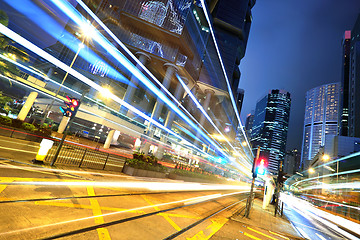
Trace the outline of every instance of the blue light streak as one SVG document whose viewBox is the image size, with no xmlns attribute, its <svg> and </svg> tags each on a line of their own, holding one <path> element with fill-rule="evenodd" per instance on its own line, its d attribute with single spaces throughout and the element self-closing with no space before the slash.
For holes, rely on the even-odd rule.
<svg viewBox="0 0 360 240">
<path fill-rule="evenodd" d="M 222 59 L 218 46 L 214 33 L 210 19 L 206 10 L 207 9 L 205 4 L 204 0 L 200 0 L 201 2 L 202 8 L 209 26 L 212 38 L 213 39 L 217 54 L 219 58 L 220 63 L 222 68 L 223 74 L 226 80 L 228 91 L 231 101 L 234 110 L 237 118 L 240 125 L 240 128 L 247 143 L 247 146 L 250 146 L 249 142 L 243 129 L 243 125 L 242 125 L 239 113 L 237 109 L 237 106 L 233 95 L 232 92 L 231 86 L 228 79 Z M 250 151 L 252 157 L 254 157 L 252 151 Z"/>
<path fill-rule="evenodd" d="M 156 86 L 145 77 L 141 71 L 137 68 L 122 54 L 104 37 L 94 28 L 94 33 L 92 39 L 97 42 L 100 46 L 121 63 L 127 69 L 151 91 L 158 97 L 184 120 L 194 129 L 200 133 L 207 141 L 214 145 L 217 150 L 226 157 L 229 158 L 229 156 L 219 147 L 199 128 L 171 101 L 166 97 L 164 93 L 159 90 Z M 81 26 L 88 23 L 83 19 L 81 14 L 76 11 L 69 3 L 58 0 L 52 0 L 57 7 L 61 10 L 73 21 Z M 161 125 L 156 120 L 157 125 Z M 128 108 L 130 107 L 123 105 Z M 164 127 L 159 127 L 162 129 Z"/>
<path fill-rule="evenodd" d="M 1 33 L 28 49 L 36 54 L 67 72 L 86 84 L 100 92 L 104 92 L 104 88 L 103 88 L 94 82 L 68 66 L 51 55 L 41 49 L 32 43 L 20 36 L 8 28 L 1 24 L 0 25 L 0 33 Z M 169 129 L 165 127 L 142 112 L 113 94 L 108 92 L 109 97 L 115 101 L 123 105 L 127 108 L 139 115 L 156 126 L 183 141 L 187 144 L 191 146 L 195 149 L 203 153 L 210 158 L 214 157 L 204 152 L 199 148 Z"/>
<path fill-rule="evenodd" d="M 73 52 L 77 52 L 81 43 L 81 41 L 68 32 L 56 21 L 43 10 L 31 1 L 27 0 L 19 0 L 15 1 L 11 0 L 5 0 L 6 3 L 13 7 L 18 11 L 28 18 L 31 22 L 35 24 L 59 41 L 65 46 L 72 50 Z M 108 70 L 107 75 L 123 83 L 132 85 L 133 87 L 137 87 L 121 74 L 117 72 L 114 68 L 104 61 L 95 53 L 89 48 L 85 48 L 87 49 L 82 49 L 79 53 L 82 59 L 83 59 L 90 64 L 94 64 L 98 62 L 103 62 Z M 63 33 L 61 37 L 59 37 L 59 33 Z M 31 11 L 28 10 L 31 9 Z M 36 14 L 33 13 L 36 12 Z"/>
</svg>

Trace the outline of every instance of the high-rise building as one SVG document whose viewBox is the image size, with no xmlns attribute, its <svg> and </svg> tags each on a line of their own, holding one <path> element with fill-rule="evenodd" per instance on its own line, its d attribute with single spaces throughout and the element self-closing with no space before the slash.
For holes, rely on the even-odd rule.
<svg viewBox="0 0 360 240">
<path fill-rule="evenodd" d="M 289 175 L 292 175 L 299 171 L 300 163 L 301 158 L 300 153 L 297 149 L 292 149 L 294 150 L 288 151 L 286 153 L 284 163 L 284 167 L 283 171 Z"/>
<path fill-rule="evenodd" d="M 325 136 L 329 134 L 337 134 L 338 128 L 338 113 L 339 105 L 340 83 L 329 83 L 309 90 L 306 94 L 305 119 L 304 121 L 303 138 L 301 159 L 301 163 L 304 168 L 307 168 L 311 159 L 317 154 L 319 150 L 325 143 Z"/>
<path fill-rule="evenodd" d="M 257 103 L 255 113 L 251 137 L 252 147 L 255 152 L 259 145 L 261 150 L 260 156 L 268 159 L 268 171 L 276 175 L 278 172 L 280 161 L 284 161 L 286 146 L 288 128 L 290 113 L 291 100 L 289 92 L 282 90 L 270 90 L 272 91 L 268 94 Z"/>
<path fill-rule="evenodd" d="M 245 125 L 245 129 L 248 136 L 250 137 L 251 135 L 252 130 L 254 121 L 254 114 L 250 114 L 252 113 L 248 114 L 246 120 Z"/>
<path fill-rule="evenodd" d="M 360 96 L 359 92 L 360 86 L 360 63 L 359 65 L 360 59 L 360 13 L 356 22 L 351 32 L 350 51 L 350 55 L 349 76 L 350 80 L 349 81 L 349 119 L 348 124 L 349 128 L 349 132 L 348 136 L 353 137 L 360 137 Z"/>
<path fill-rule="evenodd" d="M 348 128 L 349 94 L 349 80 L 350 53 L 350 49 L 351 31 L 345 31 L 345 32 L 342 43 L 343 52 L 342 55 L 342 64 L 341 87 L 339 107 L 339 135 L 342 136 L 348 136 Z"/>
<path fill-rule="evenodd" d="M 237 99 L 236 97 L 237 102 L 238 112 L 240 113 L 242 108 L 244 97 L 244 93 L 245 93 L 244 89 L 238 89 L 237 92 Z"/>
<path fill-rule="evenodd" d="M 213 17 L 216 37 L 219 45 L 220 51 L 230 83 L 234 93 L 235 94 L 239 84 L 240 74 L 239 65 L 242 58 L 244 57 L 252 21 L 252 15 L 251 10 L 257 0 L 208 0 L 209 5 L 209 9 Z"/>
</svg>

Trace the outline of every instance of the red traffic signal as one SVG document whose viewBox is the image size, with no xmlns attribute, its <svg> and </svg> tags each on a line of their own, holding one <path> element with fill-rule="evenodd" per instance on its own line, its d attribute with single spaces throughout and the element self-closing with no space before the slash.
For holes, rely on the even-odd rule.
<svg viewBox="0 0 360 240">
<path fill-rule="evenodd" d="M 79 100 L 75 98 L 71 98 L 67 96 L 66 95 L 67 101 L 64 101 L 66 108 L 62 107 L 60 107 L 61 112 L 62 110 L 63 115 L 72 118 L 74 118 L 78 109 L 80 105 L 80 101 Z"/>
<path fill-rule="evenodd" d="M 255 167 L 256 174 L 260 175 L 264 175 L 266 172 L 267 165 L 267 161 L 263 158 L 259 158 L 256 162 L 256 169 Z"/>
</svg>

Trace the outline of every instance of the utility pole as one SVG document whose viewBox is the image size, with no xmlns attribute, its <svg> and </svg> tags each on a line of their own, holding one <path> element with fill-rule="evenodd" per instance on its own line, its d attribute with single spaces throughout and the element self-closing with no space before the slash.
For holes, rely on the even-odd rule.
<svg viewBox="0 0 360 240">
<path fill-rule="evenodd" d="M 282 169 L 283 161 L 280 161 L 279 164 L 280 164 L 279 167 L 278 175 L 277 179 L 275 200 L 275 210 L 274 215 L 276 218 L 278 207 L 279 195 L 280 189 L 282 185 L 283 179 L 282 180 L 283 176 L 283 171 Z"/>
<path fill-rule="evenodd" d="M 253 191 L 255 180 L 257 176 L 255 166 L 256 163 L 259 158 L 260 152 L 260 146 L 258 146 L 256 157 L 253 162 L 252 171 L 252 176 L 253 176 L 251 185 L 250 194 L 247 200 L 245 212 L 245 215 L 243 215 L 247 218 L 249 218 L 249 216 L 252 204 L 253 196 Z"/>
<path fill-rule="evenodd" d="M 74 114 L 70 116 L 70 120 L 66 127 L 65 128 L 62 139 L 61 140 L 58 146 L 54 156 L 51 163 L 50 162 L 50 166 L 53 166 L 55 163 L 57 159 L 63 144 L 65 139 L 67 135 L 67 130 L 71 125 L 73 122 L 76 115 L 77 111 L 84 96 L 87 91 L 85 90 L 84 90 L 79 101 L 78 102 L 77 108 L 75 110 Z"/>
</svg>

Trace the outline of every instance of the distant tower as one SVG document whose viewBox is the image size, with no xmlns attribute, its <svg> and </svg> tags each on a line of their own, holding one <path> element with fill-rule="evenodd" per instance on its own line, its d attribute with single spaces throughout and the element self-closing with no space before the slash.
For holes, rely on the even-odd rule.
<svg viewBox="0 0 360 240">
<path fill-rule="evenodd" d="M 253 150 L 256 151 L 257 147 L 261 146 L 261 156 L 262 156 L 268 159 L 268 170 L 272 173 L 277 175 L 279 167 L 279 162 L 284 160 L 285 154 L 290 111 L 291 102 L 290 93 L 283 90 L 270 90 L 272 91 L 257 103 L 255 113 L 253 126 L 251 135 L 251 139 Z"/>
<path fill-rule="evenodd" d="M 244 96 L 244 89 L 238 89 L 237 92 L 237 104 L 238 112 L 240 113 L 242 108 Z"/>
<path fill-rule="evenodd" d="M 307 167 L 309 162 L 318 152 L 320 148 L 325 145 L 325 135 L 331 134 L 336 136 L 338 128 L 338 113 L 339 105 L 340 83 L 332 83 L 330 84 L 326 84 L 309 90 L 306 94 L 305 119 L 304 121 L 303 138 L 301 161 L 302 166 Z"/>
<path fill-rule="evenodd" d="M 340 93 L 339 114 L 339 135 L 342 136 L 348 136 L 348 125 L 349 103 L 349 85 L 350 77 L 349 73 L 350 57 L 350 49 L 351 31 L 345 31 L 344 37 L 342 43 L 343 50 L 342 59 L 343 64 L 342 65 L 341 91 Z"/>
<path fill-rule="evenodd" d="M 360 137 L 360 95 L 359 91 L 360 87 L 360 63 L 359 65 L 360 59 L 360 13 L 356 22 L 351 32 L 350 56 L 349 77 L 350 75 L 349 88 L 349 119 L 348 124 L 349 128 L 349 132 L 348 136 L 353 137 Z"/>
<path fill-rule="evenodd" d="M 251 135 L 252 129 L 254 121 L 254 114 L 250 114 L 252 113 L 248 114 L 246 120 L 245 125 L 245 129 L 248 136 L 249 138 Z"/>
</svg>

